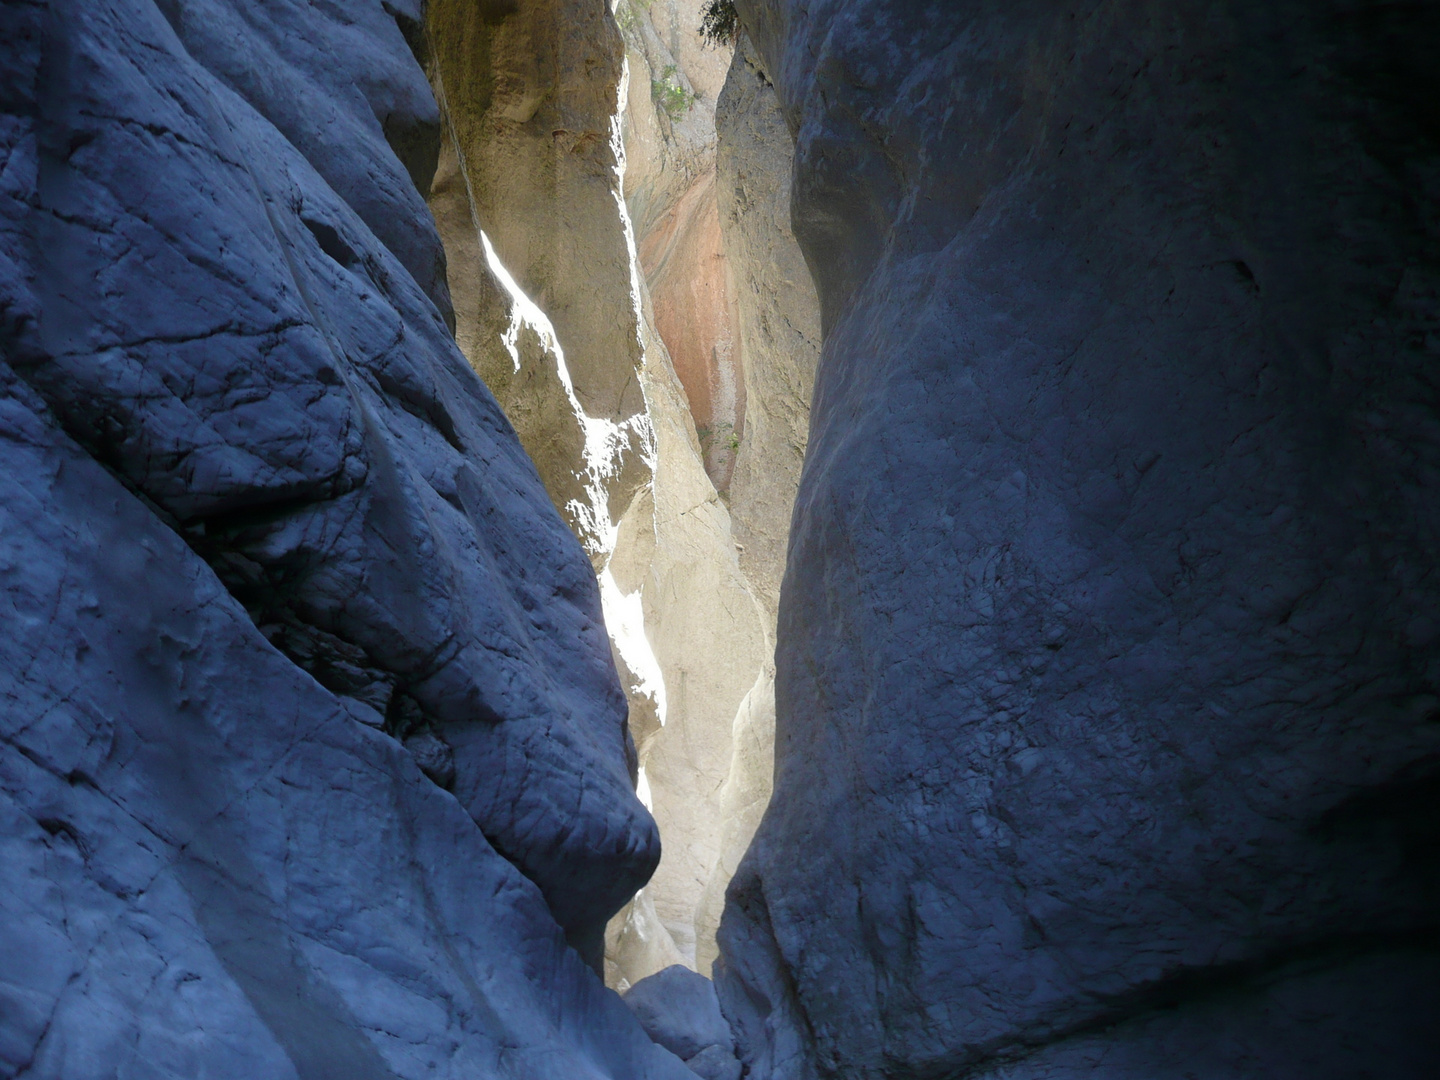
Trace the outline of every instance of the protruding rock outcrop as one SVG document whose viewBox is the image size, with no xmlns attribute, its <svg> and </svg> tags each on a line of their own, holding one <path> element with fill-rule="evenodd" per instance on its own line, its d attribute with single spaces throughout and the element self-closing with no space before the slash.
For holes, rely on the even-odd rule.
<svg viewBox="0 0 1440 1080">
<path fill-rule="evenodd" d="M 0 623 L 0 808 L 5 868 L 0 893 L 0 1073 L 71 1080 L 115 1075 L 248 1077 L 685 1076 L 566 944 L 566 936 L 596 964 L 603 922 L 647 877 L 658 855 L 655 825 L 633 792 L 624 711 L 591 564 L 559 518 L 503 414 L 453 343 L 438 239 L 413 185 L 435 162 L 438 113 L 396 17 L 416 41 L 419 6 L 204 3 L 56 3 L 4 6 L 0 143 L 0 297 L 5 366 L 0 378 L 0 545 L 6 616 Z"/>
<path fill-rule="evenodd" d="M 703 1080 L 740 1080 L 741 1066 L 735 1054 L 734 1036 L 720 1009 L 714 986 L 710 980 L 681 965 L 674 965 L 641 980 L 624 993 L 625 1002 L 654 1041 L 681 1059 Z"/>
<path fill-rule="evenodd" d="M 1440 433 L 1435 397 L 1440 238 L 1432 210 L 1439 157 L 1433 55 L 1440 31 L 1430 7 L 1128 3 L 1085 7 L 738 0 L 796 139 L 794 227 L 819 288 L 825 339 L 780 611 L 775 798 L 729 895 L 718 984 L 754 1076 L 1275 1077 L 1431 1076 L 1439 1059 L 1435 792 L 1440 789 L 1440 583 L 1435 574 Z"/>
</svg>

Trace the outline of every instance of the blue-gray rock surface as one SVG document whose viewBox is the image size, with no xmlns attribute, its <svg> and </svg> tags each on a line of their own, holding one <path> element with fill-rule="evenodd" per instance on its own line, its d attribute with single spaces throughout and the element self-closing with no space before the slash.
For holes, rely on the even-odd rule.
<svg viewBox="0 0 1440 1080">
<path fill-rule="evenodd" d="M 1440 1068 L 1440 818 L 1440 581 L 1433 556 L 1440 547 L 1440 128 L 1436 5 L 1178 2 L 967 4 L 913 0 L 736 0 L 796 141 L 792 223 L 819 289 L 824 340 L 779 612 L 775 796 L 727 897 L 716 980 L 753 1077 L 1429 1077 Z"/>
<path fill-rule="evenodd" d="M 0 1077 L 687 1077 L 594 975 L 604 923 L 655 867 L 659 837 L 632 789 L 634 757 L 592 571 L 495 403 L 452 341 L 441 246 L 418 190 L 435 163 L 438 111 L 405 36 L 418 28 L 419 4 L 370 0 L 339 6 L 227 0 L 6 3 L 0 14 L 0 570 L 0 845 Z"/>
<path fill-rule="evenodd" d="M 684 1061 L 690 1069 L 707 1080 L 739 1080 L 742 1066 L 736 1058 L 733 1034 L 722 1013 L 712 981 L 682 965 L 675 964 L 640 980 L 624 992 L 623 999 L 652 1040 Z"/>
</svg>

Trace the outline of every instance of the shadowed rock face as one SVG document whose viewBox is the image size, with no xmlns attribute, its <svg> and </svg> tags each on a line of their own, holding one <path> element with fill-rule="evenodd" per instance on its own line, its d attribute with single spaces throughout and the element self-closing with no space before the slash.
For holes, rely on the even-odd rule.
<svg viewBox="0 0 1440 1080">
<path fill-rule="evenodd" d="M 717 109 L 719 190 L 722 228 L 734 278 L 748 403 L 746 428 L 730 493 L 738 543 L 743 544 L 742 565 L 772 616 L 777 606 L 791 516 L 807 439 L 810 403 L 820 345 L 819 312 L 814 283 L 791 229 L 790 215 L 793 144 L 775 93 L 748 38 L 741 38 Z"/>
<path fill-rule="evenodd" d="M 596 963 L 604 920 L 648 877 L 659 854 L 654 824 L 630 788 L 624 700 L 611 662 L 594 575 L 500 411 L 449 336 L 439 241 L 411 180 L 435 162 L 436 107 L 393 14 L 381 5 L 120 2 L 5 5 L 0 170 L 0 460 L 5 620 L 0 622 L 0 811 L 6 870 L 0 895 L 0 1074 L 66 1078 L 113 1076 L 685 1076 L 566 945 L 566 935 Z"/>
<path fill-rule="evenodd" d="M 1431 6 L 1185 3 L 989 4 L 741 0 L 740 6 L 797 140 L 793 224 L 820 291 L 825 339 L 779 617 L 776 796 L 730 894 L 721 934 L 721 995 L 758 1076 L 844 1075 L 1086 1077 L 1431 1075 L 1436 1059 L 1440 630 L 1436 574 L 1440 261 L 1434 204 L 1440 181 L 1434 64 L 1440 25 Z"/>
</svg>

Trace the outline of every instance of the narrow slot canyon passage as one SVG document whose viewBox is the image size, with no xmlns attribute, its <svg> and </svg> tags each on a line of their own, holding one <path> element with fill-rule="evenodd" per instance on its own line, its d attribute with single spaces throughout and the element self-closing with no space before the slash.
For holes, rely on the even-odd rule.
<svg viewBox="0 0 1440 1080">
<path fill-rule="evenodd" d="M 819 350 L 818 303 L 788 222 L 791 142 L 769 82 L 728 41 L 702 38 L 703 0 L 622 0 L 614 12 L 618 36 L 575 4 L 531 5 L 499 19 L 468 3 L 434 0 L 427 8 L 430 77 L 441 105 L 444 139 L 429 200 L 444 244 L 460 345 L 503 406 L 557 505 L 592 558 L 629 707 L 639 793 L 659 824 L 663 856 L 649 884 L 610 922 L 605 941 L 605 981 L 621 990 L 675 963 L 709 975 L 725 891 L 770 796 L 774 717 L 774 630 L 789 519 L 804 452 L 810 392 Z"/>
<path fill-rule="evenodd" d="M 1068 4 L 888 0 L 9 0 L 0 5 L 0 1080 L 1431 1080 L 1440 1075 L 1440 21 L 1440 0 L 1092 0 Z"/>
</svg>

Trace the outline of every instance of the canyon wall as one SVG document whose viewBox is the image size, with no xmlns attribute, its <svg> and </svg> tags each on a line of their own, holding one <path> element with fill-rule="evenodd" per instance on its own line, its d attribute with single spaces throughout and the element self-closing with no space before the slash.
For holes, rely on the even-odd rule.
<svg viewBox="0 0 1440 1080">
<path fill-rule="evenodd" d="M 741 36 L 716 111 L 719 214 L 738 325 L 738 340 L 746 391 L 745 425 L 729 489 L 732 525 L 742 570 L 766 616 L 766 665 L 735 718 L 731 763 L 719 801 L 723 826 L 715 863 L 701 900 L 696 922 L 702 929 L 696 967 L 708 974 L 717 955 L 713 942 L 724 905 L 725 891 L 770 799 L 774 750 L 774 630 L 792 512 L 807 440 L 810 400 L 820 342 L 818 302 L 808 269 L 790 227 L 792 144 L 774 89 L 762 71 L 748 39 Z"/>
<path fill-rule="evenodd" d="M 717 871 L 725 824 L 722 794 L 734 759 L 736 722 L 770 653 L 762 611 L 739 565 L 726 493 L 743 424 L 744 397 L 732 302 L 719 229 L 715 176 L 715 110 L 729 51 L 704 47 L 699 38 L 699 0 L 630 1 L 616 9 L 627 46 L 629 84 L 623 125 L 626 151 L 625 199 L 636 231 L 637 265 L 656 362 L 653 403 L 663 413 L 670 438 L 657 456 L 655 529 L 650 568 L 630 575 L 644 590 L 646 622 L 667 688 L 667 723 L 648 741 L 645 775 L 662 834 L 662 863 L 638 902 L 652 907 L 680 962 L 708 974 L 707 959 L 713 956 L 716 918 L 700 917 L 709 884 Z M 620 953 L 641 928 L 636 910 L 614 925 Z M 654 970 L 628 963 L 616 968 L 627 983 Z"/>
<path fill-rule="evenodd" d="M 1099 1 L 1082 5 L 736 0 L 796 143 L 792 223 L 818 288 L 825 339 L 778 617 L 775 797 L 728 893 L 715 978 L 752 1077 L 1271 1078 L 1430 1077 L 1440 1059 L 1436 794 L 1440 791 L 1440 578 L 1436 578 L 1440 339 L 1440 116 L 1433 58 L 1440 36 L 1434 5 Z"/>
<path fill-rule="evenodd" d="M 499 7 L 435 0 L 426 9 L 427 68 L 442 106 L 444 137 L 430 200 L 447 253 L 458 341 L 510 417 L 555 503 L 584 544 L 597 571 L 615 656 L 628 695 L 640 790 L 664 837 L 661 860 L 648 887 L 612 923 L 607 944 L 606 979 L 622 988 L 673 963 L 709 963 L 719 911 L 721 848 L 736 845 L 724 808 L 738 722 L 748 749 L 755 724 L 748 702 L 769 691 L 767 610 L 742 572 L 723 491 L 732 471 L 744 399 L 716 201 L 714 112 L 730 54 L 701 44 L 699 2 L 620 6 L 617 22 L 591 0 L 542 0 Z"/>
<path fill-rule="evenodd" d="M 716 190 L 716 110 L 732 50 L 700 39 L 701 0 L 627 0 L 616 11 L 627 42 L 630 80 L 625 126 L 627 165 L 625 195 L 636 232 L 639 261 L 650 300 L 652 319 L 686 395 L 707 473 L 719 492 L 727 492 L 744 426 L 746 391 L 736 332 L 736 314 L 723 245 Z"/>
<path fill-rule="evenodd" d="M 53 0 L 0 9 L 0 459 L 1 631 L 0 1075 L 80 1080 L 91 1077 L 688 1077 L 596 976 L 604 925 L 656 866 L 657 828 L 632 789 L 636 762 L 591 562 L 559 515 L 512 427 L 454 342 L 442 247 L 421 196 L 439 157 L 441 116 L 411 49 L 424 46 L 419 4 L 117 0 L 103 5 Z M 552 332 L 495 261 L 470 278 L 468 330 L 532 369 L 560 361 Z M 579 377 L 571 397 L 597 396 L 611 410 L 578 488 L 639 489 L 649 433 L 629 386 Z"/>
</svg>

